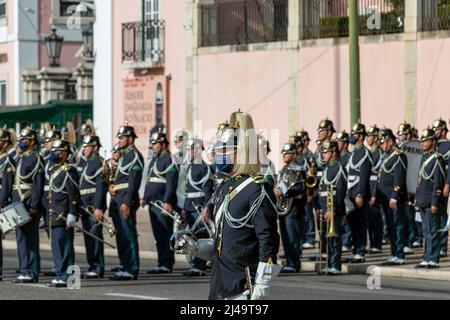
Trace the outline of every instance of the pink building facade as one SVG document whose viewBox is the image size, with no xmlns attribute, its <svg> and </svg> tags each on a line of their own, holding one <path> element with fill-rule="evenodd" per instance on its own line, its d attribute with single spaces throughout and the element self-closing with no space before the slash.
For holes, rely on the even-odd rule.
<svg viewBox="0 0 450 320">
<path fill-rule="evenodd" d="M 76 9 L 80 1 L 54 0 L 5 0 L 0 3 L 0 105 L 18 105 L 24 103 L 21 75 L 26 70 L 38 70 L 49 65 L 44 38 L 50 33 L 53 25 L 57 30 L 58 34 L 64 36 L 64 44 L 61 56 L 61 65 L 68 68 L 74 68 L 81 60 L 75 56 L 82 43 L 81 29 L 92 21 L 92 17 L 79 17 L 85 13 L 78 14 Z"/>
<path fill-rule="evenodd" d="M 288 0 L 288 24 L 284 40 L 221 45 L 205 44 L 204 24 L 212 22 L 205 18 L 202 7 L 215 1 L 186 1 L 184 5 L 170 1 L 159 1 L 159 18 L 165 21 L 164 50 L 164 65 L 123 61 L 123 38 L 119 38 L 124 22 L 142 21 L 143 1 L 135 0 L 126 2 L 113 0 L 111 10 L 113 33 L 111 44 L 113 48 L 110 61 L 111 83 L 108 88 L 111 95 L 111 105 L 95 100 L 94 107 L 100 118 L 106 109 L 112 111 L 111 124 L 102 134 L 112 145 L 115 129 L 127 119 L 133 119 L 140 128 L 141 138 L 140 148 L 144 151 L 148 141 L 148 130 L 156 121 L 156 100 L 158 84 L 162 84 L 162 92 L 164 116 L 163 121 L 172 130 L 185 127 L 195 134 L 208 140 L 218 124 L 239 108 L 252 114 L 256 125 L 272 143 L 276 161 L 279 166 L 278 152 L 281 146 L 295 130 L 304 128 L 314 137 L 318 122 L 326 117 L 333 120 L 340 131 L 351 127 L 349 109 L 349 53 L 347 37 L 325 37 L 307 40 L 301 35 L 305 28 L 305 19 L 302 14 L 303 0 Z M 404 15 L 398 18 L 400 32 L 374 34 L 360 37 L 361 71 L 361 121 L 367 124 L 396 128 L 404 119 L 411 122 L 420 129 L 427 127 L 438 117 L 450 118 L 450 90 L 446 89 L 450 81 L 450 34 L 448 30 L 420 32 L 421 1 L 407 1 Z M 126 87 L 138 78 L 143 81 L 144 93 L 137 93 L 138 102 L 128 100 Z M 143 106 L 147 102 L 148 109 L 142 116 L 143 124 L 138 122 L 139 113 L 133 115 L 133 104 Z"/>
</svg>

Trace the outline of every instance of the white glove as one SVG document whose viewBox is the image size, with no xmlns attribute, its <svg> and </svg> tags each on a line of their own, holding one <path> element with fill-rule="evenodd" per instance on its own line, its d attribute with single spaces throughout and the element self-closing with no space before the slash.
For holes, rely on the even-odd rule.
<svg viewBox="0 0 450 320">
<path fill-rule="evenodd" d="M 68 214 L 66 224 L 68 228 L 73 228 L 75 226 L 77 219 L 77 217 L 71 214 Z"/>
<path fill-rule="evenodd" d="M 280 273 L 282 266 L 274 264 L 269 264 L 260 262 L 257 271 L 255 279 L 255 285 L 253 289 L 253 293 L 251 299 L 252 300 L 259 300 L 263 298 L 268 296 L 270 291 L 270 287 L 276 279 Z"/>
</svg>

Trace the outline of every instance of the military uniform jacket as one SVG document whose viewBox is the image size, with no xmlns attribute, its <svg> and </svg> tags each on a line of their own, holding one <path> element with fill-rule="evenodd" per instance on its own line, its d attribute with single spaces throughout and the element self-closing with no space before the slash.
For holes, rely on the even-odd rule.
<svg viewBox="0 0 450 320">
<path fill-rule="evenodd" d="M 89 160 L 85 158 L 83 154 L 81 154 L 77 159 L 77 165 L 76 163 L 77 168 L 77 172 L 78 170 L 79 174 L 81 174 L 85 167 L 88 161 Z"/>
<path fill-rule="evenodd" d="M 348 152 L 342 152 L 340 156 L 340 162 L 342 165 L 345 171 L 346 169 L 347 171 L 347 167 L 350 157 L 351 154 Z"/>
<path fill-rule="evenodd" d="M 204 163 L 189 164 L 186 177 L 186 186 L 185 195 L 184 210 L 191 212 L 196 212 L 195 206 L 200 206 L 204 207 L 211 197 L 214 189 L 213 177 L 211 167 Z"/>
<path fill-rule="evenodd" d="M 348 194 L 351 200 L 355 200 L 358 195 L 362 196 L 363 198 L 367 200 L 371 197 L 370 190 L 370 179 L 372 172 L 372 161 L 370 153 L 368 149 L 362 145 L 360 145 L 355 147 L 355 150 L 351 154 L 349 161 L 347 165 L 348 179 Z"/>
<path fill-rule="evenodd" d="M 139 206 L 139 188 L 141 183 L 143 171 L 143 158 L 140 152 L 134 147 L 128 147 L 122 151 L 122 156 L 118 163 L 115 180 L 114 181 L 114 188 L 116 191 L 116 195 L 111 198 L 119 205 L 125 204 L 131 207 L 135 206 Z"/>
<path fill-rule="evenodd" d="M 19 153 L 15 148 L 10 148 L 12 149 L 8 150 L 8 154 L 12 157 L 16 164 L 18 162 L 20 154 Z"/>
<path fill-rule="evenodd" d="M 328 189 L 330 185 L 334 187 L 333 188 L 334 206 L 335 210 L 334 214 L 337 216 L 343 216 L 346 214 L 344 201 L 346 196 L 347 190 L 347 179 L 344 167 L 342 165 L 339 161 L 331 161 L 330 164 L 326 165 L 319 187 L 319 201 L 322 212 L 325 213 L 327 212 Z"/>
<path fill-rule="evenodd" d="M 442 156 L 444 159 L 445 165 L 446 165 L 445 169 L 446 175 L 449 169 L 450 153 L 450 140 L 444 139 L 443 139 L 438 142 L 438 151 Z M 450 181 L 450 180 L 447 174 L 447 181 Z"/>
<path fill-rule="evenodd" d="M 370 192 L 372 197 L 376 197 L 377 194 L 377 190 L 378 178 L 381 166 L 383 159 L 383 155 L 380 148 L 378 147 L 377 147 L 373 149 L 375 150 L 370 151 L 371 155 L 372 163 L 372 169 L 370 179 Z"/>
<path fill-rule="evenodd" d="M 11 199 L 13 187 L 16 168 L 15 162 L 12 156 L 8 152 L 4 152 L 0 157 L 0 187 L 1 185 L 0 194 L 0 206 L 5 207 L 11 203 Z"/>
<path fill-rule="evenodd" d="M 213 170 L 215 171 L 214 176 L 214 190 L 215 190 L 221 185 L 224 180 L 228 178 L 228 174 L 225 173 L 217 170 Z"/>
<path fill-rule="evenodd" d="M 381 165 L 379 174 L 377 199 L 382 205 L 387 206 L 391 200 L 393 200 L 402 203 L 408 200 L 407 183 L 407 165 L 408 167 L 407 157 L 399 148 L 393 148 L 389 153 L 385 155 L 384 159 Z"/>
<path fill-rule="evenodd" d="M 48 202 L 49 184 L 51 172 L 51 169 L 57 164 L 50 160 L 51 151 L 45 150 L 42 155 L 43 159 L 44 167 L 44 174 L 45 178 L 44 187 L 44 191 L 42 199 L 42 203 L 45 209 L 48 209 Z"/>
<path fill-rule="evenodd" d="M 50 191 L 49 192 L 49 206 L 50 220 L 51 227 L 56 227 L 65 226 L 66 222 L 58 217 L 62 215 L 67 218 L 69 214 L 79 217 L 80 209 L 79 175 L 75 166 L 68 163 L 52 166 L 49 184 Z"/>
<path fill-rule="evenodd" d="M 323 143 L 322 144 L 317 150 L 314 156 L 313 160 L 316 167 L 317 172 L 316 176 L 319 181 L 322 177 L 324 168 L 326 165 L 322 157 Z"/>
<path fill-rule="evenodd" d="M 440 207 L 443 203 L 443 198 L 442 193 L 445 181 L 445 161 L 438 151 L 434 153 L 428 153 L 423 155 L 422 157 L 418 180 L 418 187 L 416 193 L 416 206 L 422 209 L 430 208 L 432 206 Z"/>
<path fill-rule="evenodd" d="M 16 174 L 13 189 L 12 202 L 22 202 L 27 209 L 32 208 L 36 210 L 40 208 L 42 196 L 43 196 L 44 182 L 45 179 L 44 174 L 43 160 L 39 155 L 32 151 L 28 151 L 20 156 L 16 168 Z"/>
<path fill-rule="evenodd" d="M 272 188 L 264 180 L 262 176 L 251 177 L 247 175 L 238 175 L 225 180 L 215 194 L 212 201 L 214 210 L 212 211 L 216 223 L 217 233 L 214 244 L 216 249 L 213 259 L 213 266 L 211 278 L 210 299 L 221 299 L 242 293 L 246 290 L 246 281 L 245 268 L 250 267 L 251 273 L 254 278 L 259 262 L 266 262 L 270 260 L 275 264 L 280 243 L 280 239 L 277 229 L 277 213 L 275 205 L 276 200 Z M 243 188 L 240 192 L 238 188 Z"/>
<path fill-rule="evenodd" d="M 87 208 L 88 206 L 92 206 L 96 209 L 104 210 L 106 207 L 106 196 L 108 189 L 106 182 L 103 175 L 103 160 L 99 155 L 89 158 L 82 169 L 80 180 L 80 188 L 81 204 L 83 208 Z"/>
<path fill-rule="evenodd" d="M 147 204 L 148 204 L 152 201 L 157 201 L 159 200 L 165 203 L 177 204 L 177 200 L 176 193 L 178 181 L 178 170 L 175 162 L 170 152 L 164 152 L 154 156 L 149 167 L 149 173 L 146 178 L 147 180 L 144 197 Z"/>
</svg>

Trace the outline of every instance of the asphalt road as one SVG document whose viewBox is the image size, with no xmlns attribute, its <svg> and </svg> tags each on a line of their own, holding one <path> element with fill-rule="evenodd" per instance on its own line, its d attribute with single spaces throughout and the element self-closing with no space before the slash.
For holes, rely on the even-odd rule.
<svg viewBox="0 0 450 320">
<path fill-rule="evenodd" d="M 209 286 L 209 277 L 187 279 L 180 274 L 188 268 L 188 263 L 178 263 L 173 273 L 168 275 L 149 275 L 144 272 L 153 267 L 155 262 L 150 260 L 141 261 L 142 270 L 138 281 L 122 282 L 114 282 L 107 279 L 113 273 L 107 272 L 105 279 L 81 281 L 81 290 L 57 289 L 45 288 L 45 283 L 49 282 L 51 278 L 42 277 L 39 284 L 20 285 L 10 283 L 16 276 L 17 259 L 15 251 L 5 251 L 3 280 L 0 284 L 0 300 L 26 300 L 41 299 L 48 300 L 129 300 L 202 300 L 207 299 Z M 450 282 L 423 281 L 391 278 L 381 278 L 381 290 L 369 290 L 366 284 L 368 276 L 360 275 L 352 275 L 336 277 L 318 276 L 312 273 L 302 273 L 295 275 L 281 275 L 276 284 L 273 288 L 271 298 L 277 300 L 310 300 L 323 299 L 354 300 L 365 299 L 372 300 L 389 299 L 450 299 Z M 47 252 L 42 252 L 42 268 L 46 270 L 52 267 L 51 255 Z M 83 256 L 77 256 L 78 261 L 82 270 L 87 266 Z M 106 259 L 109 267 L 114 266 L 117 261 L 113 258 Z"/>
</svg>

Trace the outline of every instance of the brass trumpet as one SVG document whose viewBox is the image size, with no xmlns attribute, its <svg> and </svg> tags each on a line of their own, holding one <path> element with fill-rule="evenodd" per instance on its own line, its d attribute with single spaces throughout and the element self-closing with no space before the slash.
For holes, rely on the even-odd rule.
<svg viewBox="0 0 450 320">
<path fill-rule="evenodd" d="M 312 201 L 314 190 L 318 185 L 317 172 L 317 165 L 313 159 L 310 165 L 310 169 L 307 175 L 305 184 L 307 189 L 307 201 L 310 202 Z"/>
<path fill-rule="evenodd" d="M 115 236 L 117 232 L 114 226 L 105 215 L 103 221 L 99 220 L 94 214 L 95 208 L 92 206 L 88 206 L 87 208 L 83 208 L 83 210 L 93 218 L 97 223 L 97 225 L 102 225 L 108 232 L 111 238 Z"/>
</svg>

